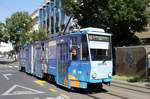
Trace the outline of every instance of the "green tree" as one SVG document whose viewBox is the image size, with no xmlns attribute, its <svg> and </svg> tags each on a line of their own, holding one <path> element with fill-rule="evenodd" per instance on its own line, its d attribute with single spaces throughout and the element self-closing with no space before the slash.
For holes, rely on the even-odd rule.
<svg viewBox="0 0 150 99">
<path fill-rule="evenodd" d="M 78 19 L 81 26 L 82 27 L 94 27 L 103 28 L 108 32 L 112 33 L 113 35 L 113 45 L 116 46 L 129 45 L 138 44 L 140 43 L 138 38 L 133 34 L 136 32 L 143 31 L 148 22 L 148 13 L 146 12 L 146 8 L 148 7 L 150 0 L 71 0 L 70 2 L 66 3 L 61 3 L 64 5 L 62 5 L 64 9 L 68 8 L 68 11 L 73 13 Z M 66 2 L 69 0 L 62 0 L 62 1 Z M 70 3 L 71 5 L 67 4 Z"/>
<path fill-rule="evenodd" d="M 4 23 L 1 23 L 0 21 L 0 42 L 4 41 L 3 40 L 4 30 Z"/>
<path fill-rule="evenodd" d="M 9 37 L 10 37 L 9 39 L 10 41 L 13 45 L 15 50 L 18 51 L 18 47 L 27 43 L 29 43 L 29 38 L 28 34 L 29 36 L 29 31 L 31 30 L 32 26 L 32 20 L 30 16 L 27 12 L 17 12 L 13 14 L 12 14 L 10 18 L 7 18 L 5 23 L 6 23 L 7 32 L 9 33 Z"/>
<path fill-rule="evenodd" d="M 0 22 L 0 42 L 8 42 L 9 38 L 9 36 L 6 30 L 6 27 L 4 23 Z"/>
<path fill-rule="evenodd" d="M 34 31 L 33 31 L 29 33 L 30 41 L 30 43 L 32 43 L 36 41 L 42 40 L 46 40 L 48 37 L 48 33 L 42 29 Z"/>
<path fill-rule="evenodd" d="M 81 5 L 81 0 L 61 0 L 63 8 L 66 12 L 66 13 L 70 14 L 74 13 L 72 14 L 76 14 L 79 9 L 80 3 Z"/>
</svg>

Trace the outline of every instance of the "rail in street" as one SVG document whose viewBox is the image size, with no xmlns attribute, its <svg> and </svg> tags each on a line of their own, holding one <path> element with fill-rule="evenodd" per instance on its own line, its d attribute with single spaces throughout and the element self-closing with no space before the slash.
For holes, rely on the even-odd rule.
<svg viewBox="0 0 150 99">
<path fill-rule="evenodd" d="M 111 86 L 118 87 L 125 89 L 136 91 L 138 92 L 150 94 L 150 89 L 141 87 L 134 86 L 130 85 L 124 84 L 113 83 L 112 85 L 111 83 Z"/>
</svg>

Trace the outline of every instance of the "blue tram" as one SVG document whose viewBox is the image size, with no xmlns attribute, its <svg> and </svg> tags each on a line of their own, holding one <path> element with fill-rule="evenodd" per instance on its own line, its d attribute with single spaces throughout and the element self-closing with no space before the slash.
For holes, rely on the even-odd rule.
<svg viewBox="0 0 150 99">
<path fill-rule="evenodd" d="M 26 58 L 20 58 L 20 69 L 24 69 L 25 67 L 25 71 L 34 75 L 41 78 L 45 76 L 54 81 L 58 84 L 64 86 L 68 88 L 81 88 L 85 89 L 89 87 L 93 87 L 102 86 L 102 84 L 110 84 L 112 81 L 112 67 L 113 69 L 112 62 L 111 40 L 111 34 L 107 33 L 102 29 L 94 28 L 84 28 L 77 32 L 74 32 L 59 36 L 52 37 L 45 41 L 39 41 L 24 47 L 21 49 L 34 49 L 30 51 L 29 52 L 28 50 L 29 54 L 26 53 L 27 57 L 30 57 L 28 58 L 27 58 L 30 64 L 25 65 L 27 66 L 21 65 L 21 62 Z M 24 51 L 20 50 L 20 54 L 24 54 Z M 32 69 L 33 70 L 28 70 L 28 69 Z M 28 72 L 29 71 L 34 71 L 32 72 Z"/>
</svg>

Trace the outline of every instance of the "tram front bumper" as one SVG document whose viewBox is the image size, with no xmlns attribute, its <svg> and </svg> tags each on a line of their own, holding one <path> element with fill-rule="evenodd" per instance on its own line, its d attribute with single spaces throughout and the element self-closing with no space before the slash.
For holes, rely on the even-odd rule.
<svg viewBox="0 0 150 99">
<path fill-rule="evenodd" d="M 111 83 L 112 82 L 112 78 L 105 78 L 101 79 L 91 79 L 89 83 Z"/>
</svg>

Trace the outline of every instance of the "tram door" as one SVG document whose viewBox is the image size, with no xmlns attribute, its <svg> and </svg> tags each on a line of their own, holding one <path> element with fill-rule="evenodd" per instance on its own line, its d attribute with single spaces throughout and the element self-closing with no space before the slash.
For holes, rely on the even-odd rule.
<svg viewBox="0 0 150 99">
<path fill-rule="evenodd" d="M 69 50 L 68 43 L 60 43 L 62 44 L 58 44 L 57 47 L 57 65 L 58 63 L 57 68 L 57 80 L 58 84 L 65 85 L 67 84 L 65 83 L 68 79 L 68 75 L 67 77 L 68 73 L 68 56 Z"/>
<path fill-rule="evenodd" d="M 42 76 L 43 71 L 42 73 L 41 59 L 41 47 L 39 46 L 38 45 L 35 49 L 35 75 L 38 77 L 42 78 L 43 74 Z"/>
<path fill-rule="evenodd" d="M 29 73 L 30 67 L 30 62 L 29 64 L 30 59 L 29 56 L 30 58 L 29 54 L 30 56 L 29 52 L 29 46 L 27 46 L 28 48 L 25 49 L 25 53 L 26 57 L 25 55 L 26 59 L 26 63 L 25 72 Z"/>
</svg>

